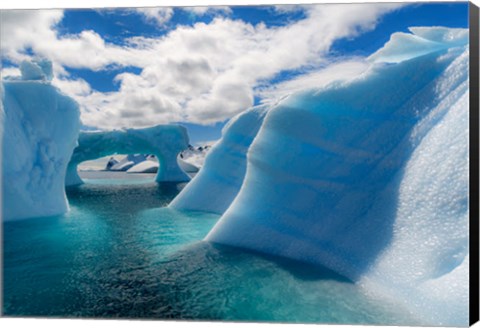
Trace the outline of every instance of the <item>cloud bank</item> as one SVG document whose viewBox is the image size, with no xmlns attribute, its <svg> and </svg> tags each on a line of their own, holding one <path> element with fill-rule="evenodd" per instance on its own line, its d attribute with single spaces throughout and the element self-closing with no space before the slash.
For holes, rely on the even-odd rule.
<svg viewBox="0 0 480 328">
<path fill-rule="evenodd" d="M 275 6 L 271 10 L 283 12 L 301 9 L 305 17 L 282 26 L 268 26 L 262 23 L 254 25 L 237 18 L 231 18 L 231 9 L 227 7 L 212 9 L 201 7 L 184 8 L 195 15 L 213 14 L 215 18 L 208 23 L 198 22 L 192 25 L 177 25 L 162 36 L 154 38 L 141 36 L 129 37 L 121 44 L 108 43 L 97 31 L 84 30 L 77 34 L 61 35 L 56 28 L 64 15 L 60 10 L 3 11 L 1 23 L 2 56 L 15 64 L 32 56 L 46 57 L 53 60 L 56 77 L 52 83 L 77 100 L 81 107 L 81 117 L 83 124 L 103 129 L 125 127 L 143 127 L 161 123 L 182 122 L 209 124 L 223 121 L 252 106 L 256 97 L 269 101 L 289 92 L 317 83 L 333 80 L 338 72 L 347 77 L 362 70 L 362 60 L 347 62 L 333 69 L 323 69 L 329 61 L 328 52 L 334 41 L 343 38 L 351 38 L 373 29 L 383 15 L 399 8 L 401 4 L 337 4 L 310 6 Z M 132 66 L 140 68 L 140 74 L 124 72 L 117 75 L 114 80 L 120 86 L 117 92 L 100 92 L 94 89 L 84 80 L 71 78 L 68 68 L 85 69 L 99 71 Z M 140 8 L 133 14 L 141 15 L 144 20 L 161 28 L 171 20 L 177 8 Z M 270 81 L 282 73 L 296 70 L 305 71 L 292 80 L 275 83 Z"/>
</svg>

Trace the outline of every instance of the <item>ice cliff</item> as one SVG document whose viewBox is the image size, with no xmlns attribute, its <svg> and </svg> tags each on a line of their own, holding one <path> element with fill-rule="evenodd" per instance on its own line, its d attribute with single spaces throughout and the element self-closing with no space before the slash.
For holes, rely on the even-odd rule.
<svg viewBox="0 0 480 328">
<path fill-rule="evenodd" d="M 192 210 L 216 213 L 221 214 L 225 211 L 236 196 L 243 182 L 247 165 L 246 154 L 249 147 L 257 133 L 262 123 L 266 113 L 266 107 L 260 106 L 246 111 L 231 119 L 227 125 L 223 128 L 221 140 L 214 145 L 207 155 L 203 168 L 194 178 L 168 206 L 180 210 Z"/>
<path fill-rule="evenodd" d="M 412 28 L 410 33 L 396 33 L 386 45 L 368 59 L 372 66 L 367 72 L 346 82 L 337 82 L 317 90 L 307 90 L 291 95 L 267 111 L 258 133 L 252 132 L 249 142 L 240 147 L 228 140 L 229 130 L 244 131 L 250 127 L 237 119 L 226 129 L 222 140 L 207 157 L 201 172 L 171 205 L 176 208 L 197 209 L 224 213 L 205 240 L 281 256 L 327 267 L 372 290 L 390 295 L 407 306 L 428 324 L 451 325 L 466 325 L 468 320 L 468 66 L 467 31 L 459 29 L 431 28 Z M 233 158 L 216 155 L 230 149 Z M 238 164 L 240 168 L 237 173 L 230 171 Z"/>
<path fill-rule="evenodd" d="M 33 217 L 49 216 L 63 213 L 69 210 L 64 188 L 64 183 L 67 164 L 75 147 L 80 124 L 78 106 L 76 102 L 63 94 L 50 83 L 52 75 L 52 64 L 48 61 L 43 61 L 23 62 L 20 67 L 22 75 L 20 79 L 2 81 L 2 102 L 4 110 L 2 164 L 2 189 L 3 217 L 4 221 Z"/>
<path fill-rule="evenodd" d="M 129 129 L 108 131 L 90 132 L 82 132 L 78 139 L 78 145 L 75 149 L 69 164 L 68 165 L 67 176 L 65 182 L 66 186 L 77 185 L 83 183 L 77 172 L 77 167 L 81 162 L 98 158 L 114 154 L 131 154 L 138 153 L 155 155 L 160 163 L 156 178 L 156 182 L 169 181 L 189 181 L 189 177 L 179 166 L 177 162 L 177 157 L 180 152 L 188 147 L 189 139 L 185 128 L 178 125 L 160 125 L 142 129 Z"/>
</svg>

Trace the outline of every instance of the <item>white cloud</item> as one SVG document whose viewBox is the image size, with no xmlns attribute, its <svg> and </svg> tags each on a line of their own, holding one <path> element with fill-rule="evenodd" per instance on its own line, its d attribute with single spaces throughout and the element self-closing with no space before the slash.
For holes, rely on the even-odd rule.
<svg viewBox="0 0 480 328">
<path fill-rule="evenodd" d="M 19 68 L 17 67 L 5 67 L 7 68 L 2 68 L 0 72 L 0 76 L 3 78 L 10 77 L 20 77 L 21 73 Z"/>
<path fill-rule="evenodd" d="M 151 8 L 137 8 L 136 11 L 144 16 L 148 22 L 155 22 L 158 26 L 163 27 L 172 17 L 174 13 L 174 12 L 173 8 L 169 7 L 153 7 Z"/>
<path fill-rule="evenodd" d="M 71 96 L 80 100 L 84 97 L 89 95 L 92 91 L 89 84 L 85 80 L 81 79 L 71 79 L 55 76 L 52 81 L 52 84 L 59 88 L 61 91 Z"/>
<path fill-rule="evenodd" d="M 331 83 L 336 82 L 347 81 L 357 77 L 366 72 L 370 67 L 370 63 L 364 59 L 358 58 L 356 59 L 351 59 L 336 63 L 332 63 L 323 69 L 313 71 L 309 73 L 303 74 L 296 78 L 291 80 L 284 81 L 274 85 L 270 85 L 266 87 L 261 87 L 256 90 L 257 95 L 263 99 L 263 103 L 275 103 L 280 99 L 288 95 L 301 90 L 310 89 L 320 89 Z"/>
<path fill-rule="evenodd" d="M 309 5 L 301 4 L 285 4 L 283 5 L 274 5 L 273 8 L 276 12 L 283 13 L 289 13 L 301 11 L 308 11 L 310 6 Z"/>
<path fill-rule="evenodd" d="M 0 10 L 0 35 L 2 56 L 18 61 L 29 57 L 25 52 L 28 48 L 33 48 L 38 44 L 44 40 L 56 39 L 56 34 L 53 28 L 63 17 L 63 11 L 59 10 Z"/>
<path fill-rule="evenodd" d="M 2 32 L 4 25 L 17 37 L 8 39 L 1 45 L 10 59 L 19 60 L 27 45 L 39 56 L 51 58 L 55 64 L 55 71 L 64 75 L 53 82 L 72 96 L 82 105 L 82 120 L 84 124 L 104 128 L 116 128 L 124 126 L 143 126 L 180 121 L 207 124 L 225 120 L 253 105 L 254 92 L 264 97 L 278 98 L 280 92 L 290 92 L 295 89 L 331 79 L 328 72 L 308 74 L 292 81 L 268 88 L 259 88 L 265 81 L 286 70 L 302 69 L 308 72 L 315 71 L 327 62 L 328 51 L 334 41 L 340 38 L 351 37 L 374 28 L 380 16 L 397 8 L 399 4 L 336 4 L 304 7 L 306 18 L 281 27 L 268 27 L 263 24 L 254 25 L 241 21 L 218 16 L 209 23 L 198 23 L 193 26 L 179 26 L 164 36 L 156 39 L 139 37 L 130 38 L 126 45 L 120 46 L 107 43 L 95 31 L 84 31 L 79 34 L 59 37 L 55 31 L 55 25 L 61 18 L 61 13 L 36 11 L 39 17 L 23 17 L 24 13 L 8 13 L 12 16 L 16 15 L 27 25 L 21 25 L 13 18 L 2 24 Z M 110 65 L 125 66 L 136 66 L 142 69 L 141 74 L 121 73 L 116 79 L 120 86 L 117 92 L 103 93 L 92 90 L 84 80 L 70 81 L 62 66 L 88 68 L 94 70 L 104 69 Z M 351 65 L 337 67 L 353 73 Z M 165 18 L 169 14 L 150 13 Z"/>
<path fill-rule="evenodd" d="M 60 22 L 63 16 L 63 11 L 59 10 L 2 10 L 0 24 L 2 57 L 18 63 L 22 60 L 30 58 L 29 50 L 37 56 L 48 58 L 58 65 L 76 68 L 86 68 L 94 70 L 99 70 L 109 65 L 134 65 L 139 62 L 143 62 L 142 53 L 133 48 L 122 47 L 106 43 L 99 34 L 90 30 L 85 30 L 78 34 L 59 36 L 55 28 L 56 24 Z"/>
<path fill-rule="evenodd" d="M 214 14 L 212 15 L 219 14 L 228 15 L 232 13 L 232 11 L 230 7 L 226 6 L 196 6 L 192 7 L 183 7 L 182 9 L 186 11 L 190 11 L 196 15 L 201 16 L 208 14 Z"/>
</svg>

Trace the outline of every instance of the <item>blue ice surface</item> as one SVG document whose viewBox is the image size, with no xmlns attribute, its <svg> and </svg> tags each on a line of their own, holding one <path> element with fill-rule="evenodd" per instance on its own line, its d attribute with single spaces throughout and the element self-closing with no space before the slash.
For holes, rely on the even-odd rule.
<svg viewBox="0 0 480 328">
<path fill-rule="evenodd" d="M 450 62 L 437 62 L 438 52 L 403 64 L 382 67 L 373 72 L 369 77 L 342 88 L 333 87 L 317 94 L 307 91 L 291 97 L 269 112 L 261 129 L 249 150 L 248 171 L 241 192 L 209 236 L 209 240 L 226 244 L 264 250 L 269 253 L 280 254 L 313 263 L 322 263 L 354 279 L 363 273 L 389 241 L 396 206 L 394 189 L 389 192 L 390 197 L 384 200 L 385 207 L 374 216 L 367 215 L 374 202 L 384 192 L 384 188 L 394 179 L 412 150 L 409 143 L 402 145 L 402 141 L 424 114 L 415 113 L 418 104 L 405 106 L 417 91 L 427 87 L 447 66 Z M 256 238 L 256 233 L 270 238 Z M 426 111 L 433 106 L 424 104 Z"/>
<path fill-rule="evenodd" d="M 78 104 L 72 99 L 64 94 L 50 83 L 52 76 L 52 63 L 46 60 L 21 63 L 22 78 L 16 80 L 2 81 L 2 101 L 4 112 L 2 156 L 2 199 L 3 205 L 2 214 L 3 220 L 12 220 L 32 217 L 47 216 L 65 213 L 69 209 L 64 189 L 65 171 L 76 142 L 80 125 Z"/>
<path fill-rule="evenodd" d="M 218 219 L 218 215 L 196 212 L 181 212 L 164 207 L 185 184 L 149 182 L 143 185 L 124 179 L 122 184 L 87 183 L 67 190 L 72 210 L 66 215 L 9 222 L 4 225 L 4 274 L 3 312 L 5 316 L 66 317 L 143 318 L 229 320 L 343 323 L 368 323 L 417 324 L 422 323 L 396 304 L 387 300 L 371 298 L 358 286 L 329 270 L 279 258 L 261 256 L 237 249 L 201 241 Z"/>
<path fill-rule="evenodd" d="M 468 68 L 467 29 L 412 28 L 410 33 L 395 34 L 385 46 L 368 59 L 373 63 L 368 72 L 347 82 L 337 82 L 323 88 L 300 91 L 270 108 L 251 145 L 246 152 L 246 173 L 238 193 L 205 240 L 327 267 L 355 281 L 400 299 L 432 324 L 445 325 L 465 325 L 468 318 Z M 207 155 L 203 172 L 220 163 L 209 162 Z"/>
<path fill-rule="evenodd" d="M 183 210 L 192 210 L 216 213 L 221 214 L 225 211 L 236 196 L 242 184 L 245 175 L 247 162 L 246 153 L 262 124 L 268 109 L 268 106 L 258 106 L 240 113 L 229 121 L 224 127 L 222 131 L 222 138 L 213 146 L 208 155 L 204 167 L 193 179 L 192 183 L 188 184 L 169 206 L 176 209 Z"/>
</svg>

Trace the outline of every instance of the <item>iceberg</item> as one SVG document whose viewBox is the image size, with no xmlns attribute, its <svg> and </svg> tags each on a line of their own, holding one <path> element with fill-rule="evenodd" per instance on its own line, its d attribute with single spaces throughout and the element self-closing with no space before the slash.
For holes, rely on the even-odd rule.
<svg viewBox="0 0 480 328">
<path fill-rule="evenodd" d="M 110 157 L 110 158 L 107 163 L 105 167 L 105 170 L 109 170 L 115 165 L 119 163 L 120 162 L 113 157 Z"/>
<path fill-rule="evenodd" d="M 178 163 L 182 170 L 188 173 L 197 173 L 199 170 L 199 168 L 193 164 L 184 160 L 180 158 L 177 158 Z"/>
<path fill-rule="evenodd" d="M 52 75 L 51 62 L 44 60 L 35 62 L 23 62 L 21 66 L 22 78 L 2 81 L 2 105 L 4 113 L 3 132 L 2 167 L 2 187 L 3 219 L 7 221 L 26 218 L 56 215 L 64 213 L 68 210 L 68 204 L 65 193 L 64 183 L 67 165 L 75 147 L 80 127 L 80 112 L 76 102 L 62 93 L 50 83 Z"/>
<path fill-rule="evenodd" d="M 369 58 L 372 67 L 365 73 L 348 81 L 336 82 L 319 89 L 305 90 L 288 96 L 267 111 L 255 109 L 239 115 L 225 129 L 222 138 L 207 156 L 202 170 L 172 202 L 170 207 L 224 213 L 205 239 L 209 241 L 302 261 L 331 269 L 374 292 L 388 294 L 408 307 L 428 324 L 443 325 L 468 325 L 468 50 L 465 30 L 438 28 L 412 28 L 410 33 L 398 33 L 381 49 Z"/>
<path fill-rule="evenodd" d="M 200 146 L 194 147 L 189 145 L 188 149 L 184 150 L 180 155 L 180 159 L 184 162 L 191 164 L 198 169 L 197 170 L 203 166 L 205 158 L 212 145 L 216 142 L 212 142 L 204 143 Z"/>
<path fill-rule="evenodd" d="M 72 186 L 84 183 L 78 174 L 77 167 L 81 162 L 98 158 L 118 153 L 123 154 L 151 154 L 155 155 L 160 164 L 155 180 L 158 182 L 175 182 L 190 181 L 189 177 L 179 166 L 177 162 L 177 157 L 180 152 L 188 147 L 189 138 L 186 130 L 183 126 L 177 125 L 159 125 L 142 129 L 128 129 L 108 131 L 86 132 L 79 133 L 78 141 L 78 145 L 75 149 L 68 165 L 67 174 L 65 181 L 65 186 Z M 111 166 L 111 170 L 127 170 L 140 162 L 139 156 L 129 156 L 125 162 L 121 161 Z M 145 156 L 140 156 L 144 160 Z"/>
<path fill-rule="evenodd" d="M 138 154 L 128 154 L 125 158 L 118 162 L 110 166 L 109 170 L 114 171 L 127 171 L 134 166 L 146 160 L 147 156 L 148 155 Z M 107 165 L 108 167 L 108 162 Z"/>
<path fill-rule="evenodd" d="M 379 50 L 368 58 L 371 61 L 396 63 L 440 50 L 464 45 L 468 43 L 469 33 L 467 29 L 457 28 L 433 27 L 409 27 L 411 34 L 400 32 L 393 34 L 386 46 Z"/>
<path fill-rule="evenodd" d="M 156 173 L 158 172 L 159 164 L 158 162 L 150 160 L 145 160 L 133 166 L 127 170 L 127 173 Z"/>
<path fill-rule="evenodd" d="M 53 73 L 52 62 L 43 58 L 42 60 L 24 61 L 20 64 L 21 80 L 34 80 L 47 81 L 51 81 L 53 77 Z"/>
<path fill-rule="evenodd" d="M 260 127 L 267 112 L 267 106 L 258 106 L 239 114 L 228 122 L 222 130 L 222 137 L 220 141 L 215 144 L 209 152 L 205 159 L 205 164 L 199 172 L 192 180 L 175 198 L 168 206 L 178 210 L 191 210 L 222 214 L 228 207 L 236 196 L 241 186 L 244 179 L 247 163 L 246 157 L 247 151 L 256 135 Z"/>
<path fill-rule="evenodd" d="M 127 171 L 136 164 L 134 163 L 136 162 L 126 160 L 124 161 L 112 166 L 110 169 L 110 171 Z"/>
</svg>

